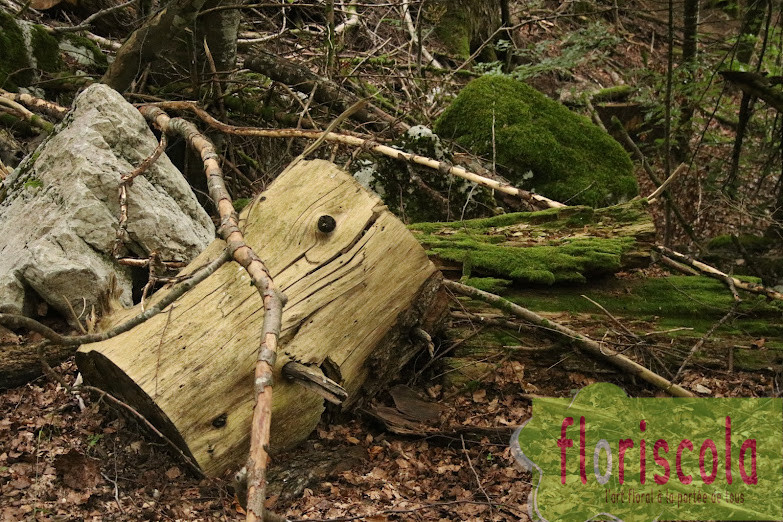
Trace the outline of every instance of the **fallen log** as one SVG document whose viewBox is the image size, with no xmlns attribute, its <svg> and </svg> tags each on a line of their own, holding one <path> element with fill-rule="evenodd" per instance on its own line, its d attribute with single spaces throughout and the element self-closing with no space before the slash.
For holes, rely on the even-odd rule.
<svg viewBox="0 0 783 522">
<path fill-rule="evenodd" d="M 505 214 L 493 217 L 446 223 L 416 223 L 409 227 L 431 256 L 444 269 L 455 268 L 462 271 L 463 276 L 490 280 L 489 276 L 497 282 L 508 284 L 512 281 L 537 284 L 583 283 L 592 278 L 649 265 L 655 236 L 654 224 L 644 201 L 635 200 L 625 204 L 598 209 L 587 207 L 571 207 L 555 208 L 537 212 L 524 212 Z"/>
<path fill-rule="evenodd" d="M 0 342 L 0 390 L 21 386 L 41 375 L 42 371 L 41 364 L 38 354 L 31 344 L 4 343 Z M 55 345 L 47 349 L 45 358 L 48 364 L 53 365 L 59 364 L 73 354 L 76 348 L 67 346 Z"/>
<path fill-rule="evenodd" d="M 529 310 L 513 303 L 500 296 L 486 292 L 452 281 L 445 281 L 445 286 L 456 293 L 480 300 L 542 328 L 544 333 L 563 337 L 576 346 L 592 356 L 607 362 L 630 375 L 636 376 L 640 378 L 675 397 L 694 397 L 693 393 L 655 373 L 607 346 L 561 324 L 544 318 Z"/>
<path fill-rule="evenodd" d="M 300 161 L 285 172 L 243 212 L 240 221 L 247 243 L 262 256 L 279 288 L 288 296 L 274 371 L 275 391 L 272 408 L 271 450 L 273 454 L 291 449 L 310 434 L 324 411 L 324 394 L 351 410 L 382 389 L 407 361 L 427 344 L 409 332 L 418 327 L 431 332 L 447 311 L 440 274 L 403 224 L 347 174 L 326 161 Z M 253 405 L 253 373 L 263 318 L 263 305 L 245 272 L 236 265 L 228 263 L 168 308 L 139 326 L 112 339 L 83 346 L 77 354 L 77 363 L 87 381 L 112 393 L 137 409 L 210 476 L 243 466 L 247 454 Z M 184 270 L 186 274 L 217 256 L 226 246 L 218 239 Z M 112 315 L 99 326 L 109 328 L 138 312 L 135 308 Z M 301 386 L 289 376 L 304 378 L 308 386 Z M 152 307 L 165 290 L 147 301 Z"/>
</svg>

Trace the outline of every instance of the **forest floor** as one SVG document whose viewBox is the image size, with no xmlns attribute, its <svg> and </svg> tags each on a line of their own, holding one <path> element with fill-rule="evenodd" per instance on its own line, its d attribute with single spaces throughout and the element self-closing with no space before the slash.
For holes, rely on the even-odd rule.
<svg viewBox="0 0 783 522">
<path fill-rule="evenodd" d="M 292 520 L 441 520 L 446 521 L 527 520 L 530 475 L 515 462 L 509 450 L 510 433 L 531 416 L 531 397 L 539 396 L 565 397 L 585 386 L 598 381 L 615 383 L 633 397 L 662 396 L 661 391 L 623 375 L 601 361 L 597 361 L 522 324 L 501 330 L 459 317 L 460 312 L 489 316 L 494 312 L 479 303 L 453 299 L 451 325 L 439 339 L 438 363 L 421 372 L 430 355 L 424 354 L 407 368 L 400 381 L 434 404 L 441 416 L 418 434 L 397 435 L 370 415 L 373 403 L 353 414 L 328 414 L 304 446 L 271 460 L 268 507 Z M 25 386 L 0 393 L 0 520 L 243 520 L 230 480 L 199 478 L 153 435 L 135 421 L 119 415 L 98 397 L 77 397 L 44 376 Z M 684 374 L 683 387 L 716 397 L 778 396 L 778 349 L 768 349 L 753 331 L 721 330 L 708 340 L 710 355 Z M 572 299 L 576 291 L 604 299 L 611 292 L 634 293 L 631 282 L 665 274 L 642 271 L 611 278 L 589 288 L 511 292 L 514 300 L 528 303 L 549 318 L 608 343 L 621 343 L 608 318 L 599 312 L 545 310 L 564 306 L 551 299 Z M 666 333 L 642 349 L 681 356 L 703 333 L 696 329 Z M 629 316 L 618 315 L 638 335 L 672 328 L 674 318 L 641 317 L 636 309 Z M 760 359 L 743 370 L 740 356 L 737 369 L 727 371 L 726 346 L 762 354 Z M 55 369 L 70 383 L 76 378 L 76 366 L 71 360 Z M 379 396 L 379 404 L 393 404 L 389 396 Z M 631 349 L 628 354 L 644 360 L 644 356 Z"/>
</svg>

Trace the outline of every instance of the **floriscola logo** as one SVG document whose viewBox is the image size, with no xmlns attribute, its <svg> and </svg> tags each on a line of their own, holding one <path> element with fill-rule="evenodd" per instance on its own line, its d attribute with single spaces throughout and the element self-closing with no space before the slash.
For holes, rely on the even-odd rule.
<svg viewBox="0 0 783 522">
<path fill-rule="evenodd" d="M 531 519 L 541 521 L 621 520 L 625 522 L 663 520 L 783 520 L 783 400 L 766 398 L 630 398 L 617 386 L 600 382 L 584 388 L 572 399 L 533 399 L 533 417 L 512 436 L 512 450 L 518 460 L 532 471 L 533 485 L 528 503 Z"/>
</svg>

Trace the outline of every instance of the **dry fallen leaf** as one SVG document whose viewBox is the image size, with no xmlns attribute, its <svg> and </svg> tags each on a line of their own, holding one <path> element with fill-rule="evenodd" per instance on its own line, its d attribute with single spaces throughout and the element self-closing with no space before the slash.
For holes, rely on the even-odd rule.
<svg viewBox="0 0 783 522">
<path fill-rule="evenodd" d="M 75 449 L 71 449 L 69 452 L 57 456 L 54 461 L 54 465 L 58 476 L 61 477 L 65 485 L 76 490 L 88 490 L 99 484 L 102 480 L 100 473 L 100 465 L 98 460 L 87 457 Z"/>
</svg>

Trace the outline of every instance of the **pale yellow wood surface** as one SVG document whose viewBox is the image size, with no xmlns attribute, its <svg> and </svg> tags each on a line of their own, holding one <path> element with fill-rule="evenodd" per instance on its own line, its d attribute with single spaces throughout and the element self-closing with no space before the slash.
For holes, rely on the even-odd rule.
<svg viewBox="0 0 783 522">
<path fill-rule="evenodd" d="M 290 299 L 284 310 L 280 352 L 276 368 L 272 420 L 272 451 L 287 449 L 308 437 L 323 411 L 323 398 L 280 376 L 280 367 L 290 360 L 319 365 L 328 357 L 338 366 L 351 403 L 370 374 L 367 358 L 397 322 L 399 315 L 410 307 L 423 284 L 437 271 L 423 250 L 401 222 L 349 175 L 325 160 L 303 161 L 283 173 L 243 214 L 247 242 L 267 264 L 277 284 Z M 247 454 L 253 401 L 252 380 L 263 316 L 261 299 L 244 270 L 235 263 L 228 263 L 165 311 L 131 331 L 107 341 L 83 346 L 76 360 L 87 377 L 122 394 L 154 418 L 142 395 L 147 394 L 174 426 L 201 467 L 212 476 L 241 466 Z M 218 239 L 187 268 L 188 272 L 216 257 L 225 244 Z M 319 216 L 332 215 L 338 224 L 330 235 L 317 230 Z M 110 320 L 115 324 L 138 310 L 116 313 Z M 214 428 L 213 421 L 225 413 L 226 426 Z M 141 388 L 135 390 L 123 374 Z"/>
</svg>

